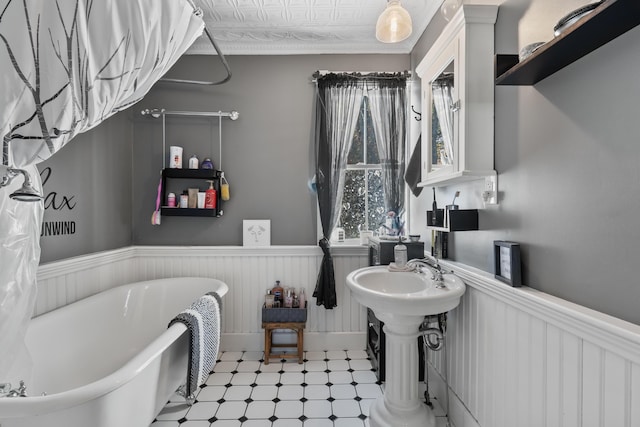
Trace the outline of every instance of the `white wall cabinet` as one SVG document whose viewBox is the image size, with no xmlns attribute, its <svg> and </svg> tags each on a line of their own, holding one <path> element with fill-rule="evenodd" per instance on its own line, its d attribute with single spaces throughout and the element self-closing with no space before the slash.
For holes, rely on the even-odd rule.
<svg viewBox="0 0 640 427">
<path fill-rule="evenodd" d="M 496 175 L 494 167 L 494 26 L 497 17 L 498 5 L 463 5 L 458 12 L 447 25 L 438 39 L 416 68 L 416 72 L 421 79 L 422 115 L 422 180 L 419 186 L 444 186 L 460 181 L 480 179 Z"/>
</svg>

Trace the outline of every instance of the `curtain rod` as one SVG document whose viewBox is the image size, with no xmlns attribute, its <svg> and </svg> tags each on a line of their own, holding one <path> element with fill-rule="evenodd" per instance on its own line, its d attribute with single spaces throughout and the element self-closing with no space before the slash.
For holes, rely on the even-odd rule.
<svg viewBox="0 0 640 427">
<path fill-rule="evenodd" d="M 338 71 L 320 70 L 316 70 L 312 75 L 312 83 L 316 83 L 318 78 L 324 76 L 328 74 L 345 74 L 355 78 L 362 78 L 364 79 L 368 77 L 383 74 L 390 74 L 389 78 L 394 78 L 398 75 L 406 77 L 410 82 L 412 74 L 411 71 L 403 70 L 405 71 L 388 72 L 390 71 Z"/>
<path fill-rule="evenodd" d="M 170 115 L 191 116 L 219 117 L 227 117 L 232 120 L 236 120 L 239 118 L 239 114 L 237 111 L 225 112 L 220 111 L 216 112 L 209 112 L 187 111 L 171 111 L 163 109 L 156 109 L 146 109 L 141 111 L 141 115 L 149 115 L 154 118 L 158 118 L 162 116 Z"/>
</svg>

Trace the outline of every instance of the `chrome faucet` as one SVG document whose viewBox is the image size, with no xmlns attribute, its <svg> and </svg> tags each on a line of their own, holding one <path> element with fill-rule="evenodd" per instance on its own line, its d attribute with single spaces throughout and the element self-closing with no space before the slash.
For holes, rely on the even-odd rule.
<svg viewBox="0 0 640 427">
<path fill-rule="evenodd" d="M 25 382 L 22 380 L 20 380 L 18 389 L 11 389 L 11 383 L 0 383 L 0 397 L 27 397 L 26 390 Z"/>
<path fill-rule="evenodd" d="M 435 287 L 439 289 L 446 288 L 446 284 L 444 282 L 443 271 L 436 257 L 426 256 L 422 259 L 413 259 L 407 262 L 408 265 L 413 266 L 418 273 L 423 272 L 425 268 L 430 271 L 432 275 L 432 279 L 435 283 Z"/>
</svg>

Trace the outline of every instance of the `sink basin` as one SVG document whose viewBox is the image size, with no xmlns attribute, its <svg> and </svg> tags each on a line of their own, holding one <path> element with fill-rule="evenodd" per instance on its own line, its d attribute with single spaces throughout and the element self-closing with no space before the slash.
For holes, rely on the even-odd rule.
<svg viewBox="0 0 640 427">
<path fill-rule="evenodd" d="M 371 405 L 369 423 L 370 427 L 436 427 L 436 422 L 434 412 L 419 399 L 418 372 L 418 343 L 419 328 L 425 316 L 447 312 L 458 305 L 466 287 L 462 280 L 452 274 L 443 275 L 445 288 L 437 288 L 429 273 L 421 274 L 414 272 L 389 272 L 386 266 L 364 267 L 352 272 L 347 276 L 347 285 L 353 296 L 359 303 L 372 309 L 377 317 L 385 323 L 386 339 L 385 343 L 387 380 L 383 394 Z"/>
<path fill-rule="evenodd" d="M 441 289 L 436 288 L 430 274 L 420 274 L 413 272 L 389 272 L 386 266 L 375 266 L 362 268 L 354 271 L 347 276 L 347 285 L 358 302 L 372 309 L 378 314 L 389 313 L 394 314 L 423 316 L 446 312 L 456 307 L 465 291 L 465 283 L 456 276 L 449 274 L 443 275 L 446 288 Z"/>
</svg>

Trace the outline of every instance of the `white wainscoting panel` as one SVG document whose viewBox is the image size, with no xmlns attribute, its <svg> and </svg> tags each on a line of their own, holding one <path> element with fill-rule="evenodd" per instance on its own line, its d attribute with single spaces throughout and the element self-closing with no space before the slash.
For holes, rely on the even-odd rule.
<svg viewBox="0 0 640 427">
<path fill-rule="evenodd" d="M 460 306 L 449 313 L 446 340 L 448 358 L 445 363 L 443 352 L 430 352 L 429 361 L 436 374 L 429 378 L 436 383 L 430 387 L 440 399 L 444 399 L 444 366 L 448 366 L 450 417 L 455 427 L 636 427 L 640 426 L 640 327 L 528 288 L 511 288 L 496 280 L 490 274 L 456 263 L 445 263 L 468 284 L 467 291 Z"/>
<path fill-rule="evenodd" d="M 38 275 L 39 292 L 36 311 L 38 315 L 109 288 L 131 282 L 171 277 L 194 276 L 218 278 L 228 284 L 230 289 L 224 300 L 223 320 L 224 350 L 261 350 L 263 345 L 263 330 L 261 326 L 261 309 L 267 289 L 273 287 L 275 280 L 280 280 L 283 286 L 305 288 L 308 302 L 308 318 L 305 333 L 305 348 L 311 350 L 338 349 L 361 349 L 365 347 L 366 320 L 365 309 L 352 299 L 345 280 L 348 273 L 368 264 L 365 248 L 336 248 L 333 255 L 338 307 L 331 310 L 316 306 L 313 294 L 322 257 L 322 251 L 316 246 L 277 246 L 253 248 L 216 246 L 207 247 L 138 246 L 55 262 L 41 266 Z"/>
<path fill-rule="evenodd" d="M 450 400 L 450 419 L 455 427 L 639 427 L 640 420 L 640 327 L 528 288 L 512 288 L 494 279 L 492 275 L 461 264 L 442 262 L 468 283 L 467 291 L 460 306 L 448 314 L 446 352 L 429 352 L 431 392 L 443 403 L 446 389 Z M 322 255 L 317 247 L 277 246 L 260 248 L 228 247 L 131 247 L 45 264 L 39 268 L 37 315 L 114 286 L 135 281 L 166 277 L 189 276 L 215 277 L 226 282 L 231 289 L 224 301 L 223 346 L 232 350 L 258 350 L 262 348 L 261 307 L 265 292 L 279 279 L 284 286 L 305 287 L 310 305 L 304 345 L 307 350 L 365 348 L 366 310 L 352 299 L 344 281 L 348 272 L 368 264 L 364 249 L 336 248 L 334 258 L 338 307 L 332 310 L 317 307 L 312 296 Z M 450 388 L 444 385 L 445 365 Z"/>
<path fill-rule="evenodd" d="M 133 248 L 124 248 L 115 250 L 80 256 L 41 265 L 37 272 L 38 291 L 34 316 L 40 315 L 60 307 L 113 287 L 136 281 L 137 275 Z"/>
</svg>

